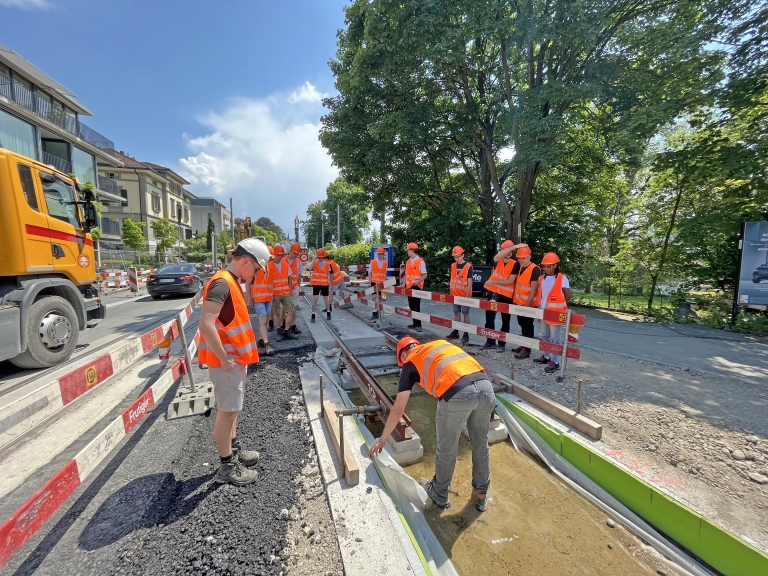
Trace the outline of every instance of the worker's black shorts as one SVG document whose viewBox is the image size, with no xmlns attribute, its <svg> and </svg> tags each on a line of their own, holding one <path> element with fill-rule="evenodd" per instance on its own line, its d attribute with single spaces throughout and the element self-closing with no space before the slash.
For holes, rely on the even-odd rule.
<svg viewBox="0 0 768 576">
<path fill-rule="evenodd" d="M 322 286 L 314 285 L 316 286 L 312 286 L 313 292 L 313 296 L 321 295 L 324 296 L 328 296 L 329 294 L 329 286 Z"/>
</svg>

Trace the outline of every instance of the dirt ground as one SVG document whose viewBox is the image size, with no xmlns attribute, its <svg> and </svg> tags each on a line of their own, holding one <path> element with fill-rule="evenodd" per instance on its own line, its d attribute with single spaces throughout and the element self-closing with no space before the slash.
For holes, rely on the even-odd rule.
<svg viewBox="0 0 768 576">
<path fill-rule="evenodd" d="M 681 370 L 611 354 L 582 350 L 581 360 L 569 362 L 564 382 L 557 383 L 555 376 L 545 374 L 541 365 L 528 360 L 515 361 L 511 352 L 484 351 L 476 347 L 470 347 L 489 372 L 509 375 L 514 362 L 514 380 L 575 409 L 578 378 L 583 380 L 584 415 L 603 425 L 603 438 L 595 447 L 690 507 L 763 551 L 768 553 L 768 387 Z"/>
</svg>

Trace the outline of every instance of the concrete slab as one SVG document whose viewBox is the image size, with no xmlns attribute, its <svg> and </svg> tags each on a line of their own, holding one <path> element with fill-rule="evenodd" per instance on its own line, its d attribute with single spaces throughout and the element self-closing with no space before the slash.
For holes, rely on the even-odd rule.
<svg viewBox="0 0 768 576">
<path fill-rule="evenodd" d="M 395 442 L 391 436 L 388 439 L 385 449 L 400 466 L 404 466 L 418 462 L 423 461 L 423 446 L 419 435 L 410 426 L 406 429 L 412 435 L 411 439 L 399 442 Z"/>
<path fill-rule="evenodd" d="M 361 363 L 367 368 L 371 368 L 388 367 L 392 366 L 397 367 L 397 356 L 393 353 L 389 355 L 381 355 L 362 357 L 357 356 Z"/>
<path fill-rule="evenodd" d="M 505 426 L 501 420 L 497 420 L 495 421 L 490 421 L 488 431 L 488 441 L 489 445 L 495 444 L 506 440 L 508 436 L 508 432 Z M 462 433 L 465 437 L 469 437 L 467 429 L 463 428 Z"/>
<path fill-rule="evenodd" d="M 312 325 L 311 320 L 311 307 L 305 304 L 297 314 L 297 323 L 299 325 L 298 318 L 301 317 L 315 342 L 316 345 L 328 349 L 336 347 L 336 342 L 329 331 L 322 322 L 318 321 Z"/>
<path fill-rule="evenodd" d="M 367 456 L 367 449 L 351 418 L 344 418 L 344 433 L 360 469 L 360 483 L 350 488 L 344 479 L 339 478 L 339 462 L 330 442 L 330 436 L 320 416 L 319 379 L 321 372 L 313 362 L 300 366 L 300 373 L 305 401 L 316 446 L 321 472 L 338 538 L 338 542 L 346 574 L 371 574 L 394 575 L 423 573 L 419 557 L 381 480 L 372 461 Z M 334 385 L 325 385 L 324 398 L 339 405 L 344 405 Z"/>
</svg>

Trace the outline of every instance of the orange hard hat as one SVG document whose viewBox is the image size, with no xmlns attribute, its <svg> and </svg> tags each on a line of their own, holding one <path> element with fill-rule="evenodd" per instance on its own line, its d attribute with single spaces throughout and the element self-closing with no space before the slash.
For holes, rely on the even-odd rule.
<svg viewBox="0 0 768 576">
<path fill-rule="evenodd" d="M 453 248 L 452 252 L 452 256 L 458 256 L 464 254 L 464 250 L 460 245 L 459 247 L 458 245 Z"/>
<path fill-rule="evenodd" d="M 377 254 L 385 254 L 386 252 L 385 248 L 383 247 L 378 247 L 377 252 Z"/>
<path fill-rule="evenodd" d="M 532 252 L 528 246 L 524 246 L 519 248 L 518 248 L 516 252 L 516 257 L 518 258 L 522 257 L 531 256 Z"/>
<path fill-rule="evenodd" d="M 511 248 L 514 244 L 512 240 L 505 240 L 501 245 L 501 249 L 506 249 Z"/>
<path fill-rule="evenodd" d="M 290 246 L 292 252 L 300 253 L 301 251 L 301 247 L 299 243 L 295 243 Z"/>
<path fill-rule="evenodd" d="M 419 247 L 417 243 L 413 242 L 412 242 L 407 245 L 407 250 L 418 250 Z"/>
<path fill-rule="evenodd" d="M 269 252 L 271 256 L 273 256 L 275 255 L 275 251 L 273 247 L 269 246 L 268 245 Z"/>
<path fill-rule="evenodd" d="M 328 255 L 328 254 L 323 248 L 319 248 L 316 253 L 316 256 L 319 257 L 327 257 Z"/>
<path fill-rule="evenodd" d="M 544 265 L 556 264 L 560 262 L 559 257 L 553 252 L 549 252 L 544 255 L 541 264 Z"/>
<path fill-rule="evenodd" d="M 274 254 L 277 255 L 285 255 L 285 249 L 283 245 L 279 244 L 277 244 L 274 249 Z"/>
<path fill-rule="evenodd" d="M 411 345 L 417 345 L 421 344 L 414 338 L 409 336 L 406 336 L 399 341 L 397 345 L 397 355 L 398 365 L 402 368 L 403 363 L 400 357 L 403 350 L 407 347 Z"/>
</svg>

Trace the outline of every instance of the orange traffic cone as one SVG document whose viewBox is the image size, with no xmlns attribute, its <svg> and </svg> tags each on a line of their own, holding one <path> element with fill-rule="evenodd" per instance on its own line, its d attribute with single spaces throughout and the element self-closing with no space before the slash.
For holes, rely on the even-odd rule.
<svg viewBox="0 0 768 576">
<path fill-rule="evenodd" d="M 170 359 L 171 355 L 171 350 L 170 348 L 171 344 L 171 340 L 170 335 L 158 345 L 159 353 L 159 360 L 166 360 Z"/>
</svg>

